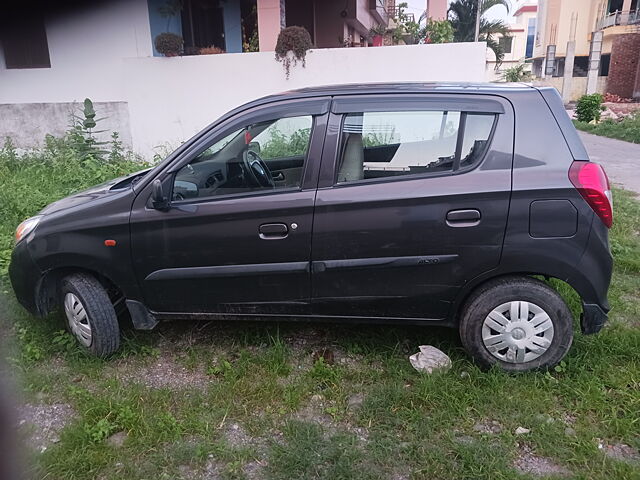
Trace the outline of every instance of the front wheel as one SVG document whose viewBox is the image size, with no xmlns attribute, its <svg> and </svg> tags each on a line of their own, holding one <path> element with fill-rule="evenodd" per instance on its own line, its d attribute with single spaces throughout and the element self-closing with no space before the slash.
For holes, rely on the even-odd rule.
<svg viewBox="0 0 640 480">
<path fill-rule="evenodd" d="M 504 370 L 512 372 L 519 372 L 537 369 L 547 369 L 559 363 L 569 350 L 573 337 L 573 321 L 570 310 L 557 292 L 541 281 L 528 277 L 506 277 L 488 283 L 472 294 L 463 308 L 460 323 L 460 334 L 463 345 L 476 362 L 486 368 L 496 364 Z"/>
<path fill-rule="evenodd" d="M 67 323 L 68 330 L 73 334 L 81 345 L 95 355 L 101 357 L 107 356 L 119 349 L 120 333 L 116 313 L 105 289 L 95 277 L 81 272 L 64 278 L 61 284 L 61 304 Z"/>
</svg>

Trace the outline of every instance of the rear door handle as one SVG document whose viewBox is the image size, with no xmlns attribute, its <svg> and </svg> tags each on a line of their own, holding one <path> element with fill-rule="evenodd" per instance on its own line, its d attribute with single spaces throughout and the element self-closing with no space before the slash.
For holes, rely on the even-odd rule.
<svg viewBox="0 0 640 480">
<path fill-rule="evenodd" d="M 288 234 L 288 228 L 286 224 L 282 223 L 269 223 L 260 225 L 258 229 L 259 237 L 266 240 L 273 239 L 279 239 L 286 238 Z"/>
<path fill-rule="evenodd" d="M 453 210 L 448 212 L 446 216 L 446 220 L 448 225 L 453 227 L 470 226 L 478 225 L 481 219 L 481 214 L 479 210 L 475 209 L 463 209 L 459 210 Z"/>
</svg>

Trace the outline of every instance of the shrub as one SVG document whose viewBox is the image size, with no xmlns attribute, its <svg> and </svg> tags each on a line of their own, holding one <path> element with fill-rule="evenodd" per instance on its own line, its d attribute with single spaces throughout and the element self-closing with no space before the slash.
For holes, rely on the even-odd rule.
<svg viewBox="0 0 640 480">
<path fill-rule="evenodd" d="M 312 48 L 312 41 L 309 33 L 305 28 L 297 26 L 292 26 L 284 29 L 279 33 L 275 51 L 275 56 L 276 60 L 282 63 L 285 69 L 287 79 L 289 78 L 291 65 L 295 65 L 300 61 L 305 68 L 306 64 L 306 54 L 308 50 Z M 288 55 L 291 51 L 292 56 Z"/>
<path fill-rule="evenodd" d="M 226 53 L 225 50 L 215 46 L 208 46 L 210 47 L 206 47 L 199 49 L 199 54 L 202 55 L 218 54 L 222 54 Z"/>
<path fill-rule="evenodd" d="M 166 56 L 176 56 L 181 53 L 183 48 L 184 42 L 182 37 L 178 35 L 173 33 L 166 32 L 162 33 L 155 37 L 154 44 L 157 51 L 162 54 Z"/>
<path fill-rule="evenodd" d="M 525 70 L 525 64 L 521 62 L 521 64 L 508 68 L 504 71 L 501 77 L 503 81 L 508 82 L 523 82 L 531 80 L 531 73 Z"/>
<path fill-rule="evenodd" d="M 576 119 L 580 122 L 584 122 L 599 121 L 601 116 L 603 97 L 601 94 L 595 93 L 596 94 L 584 95 L 578 100 L 576 107 Z"/>
</svg>

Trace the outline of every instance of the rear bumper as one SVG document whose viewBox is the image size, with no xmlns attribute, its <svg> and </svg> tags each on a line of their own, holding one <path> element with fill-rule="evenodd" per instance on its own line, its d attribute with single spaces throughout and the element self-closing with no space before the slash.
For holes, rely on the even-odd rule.
<svg viewBox="0 0 640 480">
<path fill-rule="evenodd" d="M 608 318 L 607 314 L 598 304 L 584 304 L 583 305 L 583 312 L 580 319 L 582 334 L 593 334 L 597 333 L 602 329 Z"/>
<path fill-rule="evenodd" d="M 9 275 L 11 283 L 17 299 L 22 306 L 26 308 L 29 312 L 35 315 L 40 314 L 36 297 L 37 288 L 42 278 L 42 273 L 33 260 L 28 250 L 27 242 L 24 241 L 17 244 L 12 253 L 11 262 L 9 268 Z"/>
</svg>

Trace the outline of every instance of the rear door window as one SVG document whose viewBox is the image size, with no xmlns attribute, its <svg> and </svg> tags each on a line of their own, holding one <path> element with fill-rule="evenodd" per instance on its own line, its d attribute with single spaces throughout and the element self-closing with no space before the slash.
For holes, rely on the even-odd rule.
<svg viewBox="0 0 640 480">
<path fill-rule="evenodd" d="M 380 178 L 430 174 L 441 174 L 473 167 L 481 160 L 487 148 L 495 120 L 495 114 L 471 113 L 456 111 L 430 111 L 409 111 L 361 112 L 349 113 L 344 116 L 337 176 L 337 183 L 348 183 Z"/>
</svg>

